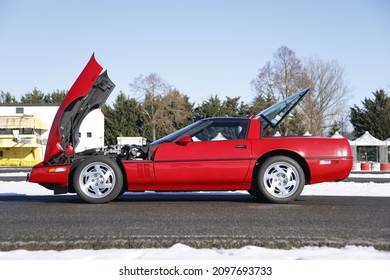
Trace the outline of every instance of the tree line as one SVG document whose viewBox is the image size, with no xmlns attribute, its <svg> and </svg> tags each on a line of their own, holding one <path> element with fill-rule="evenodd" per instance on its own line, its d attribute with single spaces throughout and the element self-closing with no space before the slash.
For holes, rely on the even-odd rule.
<svg viewBox="0 0 390 280">
<path fill-rule="evenodd" d="M 9 92 L 6 92 L 2 90 L 0 92 L 0 104 L 60 104 L 64 98 L 68 91 L 66 90 L 56 90 L 52 92 L 46 94 L 36 88 L 35 88 L 30 92 L 28 92 L 21 96 L 20 102 Z"/>
<path fill-rule="evenodd" d="M 115 144 L 117 136 L 142 136 L 152 141 L 202 118 L 218 116 L 248 117 L 258 113 L 273 104 L 296 93 L 301 89 L 310 86 L 311 90 L 290 115 L 277 129 L 283 135 L 302 135 L 307 131 L 316 136 L 331 136 L 337 131 L 344 135 L 349 133 L 347 124 L 351 123 L 353 127 L 353 134 L 356 138 L 368 130 L 374 136 L 382 140 L 390 137 L 390 100 L 383 89 L 373 92 L 374 100 L 367 98 L 362 102 L 363 108 L 354 105 L 351 109 L 346 106 L 350 91 L 344 77 L 344 68 L 335 61 L 327 61 L 314 57 L 300 59 L 289 47 L 283 46 L 275 51 L 271 59 L 263 65 L 250 83 L 254 92 L 253 99 L 248 103 L 242 101 L 240 97 L 229 97 L 221 98 L 217 95 L 211 95 L 199 104 L 191 103 L 189 97 L 165 81 L 156 72 L 145 76 L 139 75 L 129 84 L 130 94 L 120 91 L 112 105 L 103 105 L 102 110 L 105 116 L 105 144 Z M 0 91 L 0 104 L 46 104 L 60 104 L 67 92 L 58 90 L 45 94 L 35 87 L 32 92 L 25 93 L 18 102 L 9 92 Z M 277 131 L 270 129 L 265 134 L 272 135 Z"/>
</svg>

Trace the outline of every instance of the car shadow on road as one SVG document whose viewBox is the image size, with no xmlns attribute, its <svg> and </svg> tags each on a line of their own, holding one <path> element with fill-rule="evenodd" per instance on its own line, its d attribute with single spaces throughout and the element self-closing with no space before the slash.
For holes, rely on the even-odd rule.
<svg viewBox="0 0 390 280">
<path fill-rule="evenodd" d="M 230 193 L 222 192 L 224 193 L 212 192 L 153 192 L 137 193 L 128 192 L 109 203 L 143 202 L 208 202 L 212 201 L 217 202 L 258 203 L 268 203 L 267 201 L 256 198 L 249 194 L 232 192 Z M 0 202 L 14 202 L 37 203 L 35 202 L 44 203 L 68 203 L 87 204 L 80 199 L 76 194 L 58 195 L 28 195 L 13 193 L 0 194 Z"/>
</svg>

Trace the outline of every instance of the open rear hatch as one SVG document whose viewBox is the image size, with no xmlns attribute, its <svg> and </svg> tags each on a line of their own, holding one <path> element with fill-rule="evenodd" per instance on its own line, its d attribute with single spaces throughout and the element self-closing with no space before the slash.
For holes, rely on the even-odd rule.
<svg viewBox="0 0 390 280">
<path fill-rule="evenodd" d="M 265 120 L 267 125 L 269 125 L 273 128 L 279 125 L 279 124 L 291 111 L 299 102 L 309 91 L 311 87 L 308 87 L 281 101 L 262 111 L 258 114 L 256 116 L 257 119 L 261 118 L 261 119 Z"/>
</svg>

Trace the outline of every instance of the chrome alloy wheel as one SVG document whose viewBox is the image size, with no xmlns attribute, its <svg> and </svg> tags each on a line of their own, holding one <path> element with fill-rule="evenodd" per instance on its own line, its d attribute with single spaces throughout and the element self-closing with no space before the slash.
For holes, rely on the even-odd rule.
<svg viewBox="0 0 390 280">
<path fill-rule="evenodd" d="M 107 164 L 102 162 L 92 162 L 84 167 L 80 173 L 79 178 L 79 185 L 82 192 L 87 196 L 93 198 L 100 198 L 105 197 L 110 194 L 114 187 L 116 183 L 116 179 L 114 170 Z"/>
<path fill-rule="evenodd" d="M 292 196 L 296 192 L 299 187 L 300 181 L 299 173 L 295 167 L 287 162 L 279 161 L 272 164 L 265 170 L 263 178 L 263 184 L 267 192 L 272 196 L 276 198 L 286 198 Z"/>
</svg>

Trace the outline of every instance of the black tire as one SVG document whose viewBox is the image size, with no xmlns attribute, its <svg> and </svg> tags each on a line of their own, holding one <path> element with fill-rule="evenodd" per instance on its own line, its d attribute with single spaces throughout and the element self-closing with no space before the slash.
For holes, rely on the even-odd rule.
<svg viewBox="0 0 390 280">
<path fill-rule="evenodd" d="M 257 198 L 262 198 L 262 196 L 259 192 L 257 186 L 254 187 L 253 186 L 250 190 L 246 191 L 251 195 Z"/>
<path fill-rule="evenodd" d="M 122 189 L 121 191 L 115 199 L 120 198 L 126 191 L 127 193 L 127 189 L 123 188 Z"/>
<path fill-rule="evenodd" d="M 257 193 L 268 201 L 282 204 L 291 202 L 298 198 L 304 188 L 305 182 L 305 175 L 300 165 L 296 161 L 289 157 L 283 156 L 275 156 L 267 159 L 260 167 L 256 178 L 255 193 Z"/>
<path fill-rule="evenodd" d="M 81 162 L 74 172 L 73 183 L 75 190 L 79 197 L 86 202 L 97 204 L 110 202 L 118 196 L 122 190 L 123 182 L 123 176 L 121 170 L 116 162 L 109 158 L 104 156 L 93 156 Z"/>
</svg>

